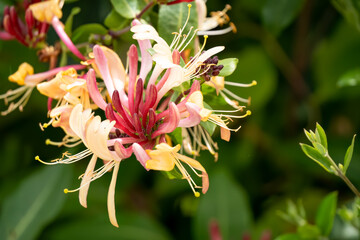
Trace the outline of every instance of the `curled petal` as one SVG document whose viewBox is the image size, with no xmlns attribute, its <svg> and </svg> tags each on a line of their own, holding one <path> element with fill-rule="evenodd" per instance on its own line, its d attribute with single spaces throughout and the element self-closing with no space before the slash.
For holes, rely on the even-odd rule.
<svg viewBox="0 0 360 240">
<path fill-rule="evenodd" d="M 202 193 L 204 194 L 208 191 L 209 185 L 209 181 L 208 174 L 206 172 L 202 172 Z"/>
<path fill-rule="evenodd" d="M 103 110 L 105 110 L 106 106 L 106 103 L 103 98 L 99 91 L 96 81 L 95 71 L 92 69 L 90 69 L 87 75 L 87 85 L 89 94 L 91 98 L 97 106 Z"/>
<path fill-rule="evenodd" d="M 95 45 L 93 49 L 93 51 L 95 59 L 96 64 L 100 72 L 105 84 L 107 89 L 110 96 L 111 98 L 115 89 L 110 73 L 107 59 L 103 51 L 100 46 L 96 45 Z"/>
<path fill-rule="evenodd" d="M 189 116 L 185 118 L 180 120 L 178 127 L 192 127 L 199 124 L 201 121 L 200 108 L 195 104 L 191 103 L 187 103 L 185 104 L 188 114 L 189 112 Z"/>
<path fill-rule="evenodd" d="M 120 158 L 123 159 L 129 158 L 132 155 L 133 147 L 131 146 L 127 148 L 124 147 L 119 141 L 115 141 L 114 145 L 115 151 Z"/>
<path fill-rule="evenodd" d="M 171 102 L 169 106 L 169 115 L 164 119 L 164 123 L 160 125 L 158 129 L 154 132 L 153 133 L 151 137 L 154 138 L 162 134 L 171 132 L 175 130 L 179 123 L 180 119 L 180 114 L 175 104 L 176 103 Z"/>
<path fill-rule="evenodd" d="M 120 164 L 120 162 L 116 162 L 114 167 L 111 182 L 109 188 L 107 201 L 109 218 L 112 225 L 116 227 L 119 227 L 116 219 L 115 202 L 115 189 L 118 172 Z"/>
<path fill-rule="evenodd" d="M 229 142 L 230 140 L 231 133 L 229 129 L 222 127 L 220 127 L 220 129 L 221 139 L 222 139 Z"/>
<path fill-rule="evenodd" d="M 152 68 L 152 58 L 150 54 L 147 50 L 151 48 L 152 47 L 151 44 L 150 40 L 146 39 L 147 40 L 141 40 L 139 39 L 137 40 L 140 48 L 141 54 L 141 66 L 140 70 L 139 77 L 143 79 L 146 79 L 147 74 L 149 73 Z M 141 24 L 136 18 L 132 23 L 133 26 Z"/>
<path fill-rule="evenodd" d="M 122 62 L 118 55 L 112 50 L 104 46 L 100 46 L 107 61 L 111 78 L 112 78 L 113 84 L 118 91 L 123 91 L 125 85 L 126 77 L 126 72 Z"/>
<path fill-rule="evenodd" d="M 86 208 L 87 208 L 87 197 L 88 191 L 95 166 L 96 165 L 97 157 L 96 155 L 93 155 L 88 165 L 83 177 L 80 185 L 79 196 L 79 201 L 82 206 Z"/>
</svg>

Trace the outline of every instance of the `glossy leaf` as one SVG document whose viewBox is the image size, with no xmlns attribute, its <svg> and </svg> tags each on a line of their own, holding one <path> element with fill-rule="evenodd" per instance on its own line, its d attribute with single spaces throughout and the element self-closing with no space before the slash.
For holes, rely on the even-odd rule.
<svg viewBox="0 0 360 240">
<path fill-rule="evenodd" d="M 323 236 L 328 236 L 331 232 L 331 231 L 336 213 L 337 199 L 337 192 L 332 192 L 325 197 L 321 203 L 317 211 L 315 220 L 316 224 L 319 228 Z"/>
<path fill-rule="evenodd" d="M 107 16 L 104 22 L 105 26 L 112 30 L 118 30 L 122 29 L 127 26 L 131 26 L 130 25 L 131 20 L 123 17 L 123 16 L 119 14 L 114 10 L 112 10 Z"/>
<path fill-rule="evenodd" d="M 72 34 L 72 28 L 74 16 L 78 14 L 79 12 L 80 14 L 81 9 L 79 7 L 75 7 L 71 10 L 70 14 L 67 19 L 65 23 L 65 31 L 68 35 L 70 38 Z"/>
<path fill-rule="evenodd" d="M 290 24 L 295 18 L 299 12 L 305 0 L 267 0 L 263 8 L 262 13 L 262 19 L 264 24 L 267 29 L 275 35 L 277 35 Z"/>
<path fill-rule="evenodd" d="M 161 5 L 160 7 L 158 21 L 158 31 L 160 36 L 165 39 L 165 40 L 169 45 L 174 37 L 173 32 L 178 32 L 183 27 L 188 16 L 188 3 L 178 3 L 180 4 L 168 5 Z M 192 5 L 189 20 L 183 34 L 187 34 L 191 27 L 193 27 L 193 30 L 197 28 L 197 16 L 196 7 Z"/>
<path fill-rule="evenodd" d="M 351 87 L 358 86 L 360 83 L 360 69 L 358 68 L 357 68 L 349 71 L 342 75 L 338 81 L 337 84 L 338 87 Z"/>
<path fill-rule="evenodd" d="M 87 42 L 91 34 L 98 34 L 103 35 L 107 34 L 107 29 L 100 24 L 92 23 L 90 24 L 86 24 L 82 25 L 74 30 L 72 35 L 73 37 L 72 38 L 73 42 L 78 43 Z"/>
<path fill-rule="evenodd" d="M 229 176 L 228 172 L 223 171 L 219 171 L 213 174 L 209 173 L 210 181 L 210 186 L 209 190 L 205 195 L 201 196 L 197 213 L 195 216 L 193 224 L 194 239 L 210 239 L 209 232 L 209 225 L 213 219 L 218 222 L 223 239 L 230 239 L 235 236 L 242 236 L 243 233 L 250 231 L 252 224 L 252 219 L 251 212 L 246 192 Z"/>
<path fill-rule="evenodd" d="M 3 205 L 0 220 L 0 239 L 19 239 L 23 240 L 28 239 L 33 239 L 59 212 L 65 200 L 65 196 L 63 189 L 67 186 L 72 174 L 71 173 L 71 169 L 67 166 L 43 166 L 40 170 L 35 172 L 31 175 L 23 180 L 21 184 L 5 201 Z"/>
<path fill-rule="evenodd" d="M 328 149 L 328 146 L 326 134 L 324 130 L 321 126 L 320 124 L 316 123 L 316 129 L 315 133 L 319 138 L 321 144 L 323 145 L 325 149 Z"/>
<path fill-rule="evenodd" d="M 221 76 L 225 77 L 230 75 L 236 70 L 238 62 L 238 59 L 236 58 L 227 58 L 225 59 L 219 60 L 218 65 L 222 65 L 224 66 L 222 70 L 220 72 L 219 76 Z"/>
<path fill-rule="evenodd" d="M 355 139 L 356 135 L 354 135 L 352 141 L 351 145 L 348 148 L 345 155 L 344 162 L 343 172 L 345 175 L 348 168 L 352 158 L 354 147 Z"/>
<path fill-rule="evenodd" d="M 306 144 L 299 143 L 303 151 L 306 155 L 317 163 L 325 169 L 325 170 L 329 172 L 333 172 L 333 170 L 329 167 L 331 166 L 331 162 L 325 157 L 319 153 L 316 149 Z"/>
<path fill-rule="evenodd" d="M 137 13 L 138 15 L 142 9 L 146 6 L 146 2 L 143 0 L 111 0 L 111 2 L 113 6 L 115 11 L 123 17 L 128 19 L 132 19 L 136 17 Z"/>
</svg>

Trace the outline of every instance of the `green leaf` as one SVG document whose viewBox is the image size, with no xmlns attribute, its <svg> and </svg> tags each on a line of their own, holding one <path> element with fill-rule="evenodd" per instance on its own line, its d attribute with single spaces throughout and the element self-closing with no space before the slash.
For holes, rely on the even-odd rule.
<svg viewBox="0 0 360 240">
<path fill-rule="evenodd" d="M 81 9 L 78 7 L 74 7 L 71 11 L 71 12 L 68 17 L 65 23 L 65 31 L 68 35 L 70 38 L 72 34 L 72 30 L 73 20 L 74 16 L 78 14 L 79 12 L 80 14 Z"/>
<path fill-rule="evenodd" d="M 343 172 L 345 175 L 348 168 L 352 158 L 354 148 L 354 144 L 356 135 L 356 133 L 353 137 L 351 145 L 349 146 L 347 150 L 345 155 L 344 162 Z"/>
<path fill-rule="evenodd" d="M 105 19 L 104 24 L 110 29 L 115 31 L 118 30 L 122 29 L 127 26 L 130 25 L 130 19 L 127 19 L 123 17 L 123 16 L 119 14 L 114 10 L 112 10 L 107 16 Z"/>
<path fill-rule="evenodd" d="M 310 224 L 306 224 L 297 228 L 297 231 L 301 238 L 302 239 L 318 239 L 320 236 L 320 231 L 318 227 Z"/>
<path fill-rule="evenodd" d="M 146 6 L 146 1 L 142 0 L 111 0 L 111 2 L 113 6 L 115 11 L 123 17 L 128 19 L 132 19 L 136 17 L 136 15 L 140 13 L 142 9 Z"/>
<path fill-rule="evenodd" d="M 71 168 L 68 166 L 45 166 L 40 170 L 35 172 L 24 180 L 21 184 L 5 201 L 2 207 L 0 219 L 0 239 L 34 239 L 39 232 L 58 214 L 65 200 L 65 196 L 63 189 L 67 186 L 72 174 Z"/>
<path fill-rule="evenodd" d="M 72 39 L 74 43 L 78 43 L 87 42 L 91 34 L 98 34 L 103 35 L 107 34 L 107 29 L 100 24 L 94 23 L 89 23 L 91 24 L 86 24 L 82 25 L 74 30 L 73 32 Z"/>
<path fill-rule="evenodd" d="M 235 70 L 237 66 L 239 60 L 236 58 L 227 58 L 225 59 L 219 60 L 218 65 L 222 65 L 224 66 L 222 70 L 220 71 L 219 76 L 221 76 L 225 77 L 231 75 Z"/>
<path fill-rule="evenodd" d="M 358 86 L 360 83 L 360 68 L 355 68 L 357 69 L 353 69 L 349 71 L 348 71 L 340 77 L 337 83 L 337 86 L 340 87 L 349 87 Z"/>
<path fill-rule="evenodd" d="M 181 127 L 177 127 L 173 132 L 169 133 L 168 134 L 173 142 L 174 142 L 174 145 L 181 144 L 182 146 L 182 129 Z"/>
<path fill-rule="evenodd" d="M 188 3 L 179 3 L 181 4 L 167 5 L 160 5 L 159 15 L 158 20 L 158 31 L 160 36 L 169 44 L 172 42 L 173 36 L 172 32 L 178 32 L 183 26 L 188 16 Z M 197 17 L 196 6 L 192 6 L 190 13 L 190 17 L 186 27 L 182 34 L 187 34 L 191 27 L 196 30 L 197 26 Z"/>
<path fill-rule="evenodd" d="M 360 4 L 358 0 L 332 0 L 332 3 L 337 10 L 345 17 L 348 22 L 352 24 L 359 30 L 360 30 Z"/>
<path fill-rule="evenodd" d="M 304 144 L 300 143 L 301 147 L 303 151 L 306 155 L 317 163 L 321 166 L 327 171 L 331 173 L 334 171 L 329 167 L 331 166 L 331 162 L 314 148 L 306 144 Z"/>
<path fill-rule="evenodd" d="M 216 124 L 209 121 L 201 121 L 200 124 L 209 134 L 211 136 L 212 136 L 217 126 Z"/>
<path fill-rule="evenodd" d="M 310 224 L 306 224 L 297 228 L 297 233 L 300 235 L 301 239 L 317 239 L 319 238 L 321 234 L 320 233 L 320 229 L 316 226 Z"/>
<path fill-rule="evenodd" d="M 325 155 L 327 152 L 323 145 L 317 142 L 313 142 L 313 145 L 316 150 L 323 156 L 325 156 Z"/>
<path fill-rule="evenodd" d="M 262 20 L 265 27 L 271 32 L 275 35 L 277 35 L 284 29 L 291 24 L 291 23 L 295 18 L 300 11 L 303 5 L 304 1 L 305 0 L 267 0 L 263 8 L 262 13 Z"/>
<path fill-rule="evenodd" d="M 62 221 L 56 228 L 45 235 L 44 239 L 60 240 L 67 239 L 85 239 L 89 240 L 110 239 L 143 240 L 141 239 L 158 240 L 167 240 L 172 239 L 164 228 L 154 220 L 144 215 L 117 211 L 117 220 L 119 225 L 119 229 L 111 225 L 105 210 L 102 215 L 97 214 L 94 216 L 78 219 L 71 221 Z"/>
<path fill-rule="evenodd" d="M 312 138 L 314 137 L 310 134 L 310 132 L 305 129 L 304 128 L 304 132 L 306 136 L 311 143 L 315 141 L 316 140 Z"/>
<path fill-rule="evenodd" d="M 302 240 L 300 236 L 297 234 L 286 234 L 279 236 L 276 238 L 274 239 L 277 240 Z"/>
<path fill-rule="evenodd" d="M 318 135 L 319 139 L 320 139 L 320 143 L 324 146 L 325 149 L 328 149 L 327 139 L 326 134 L 324 130 L 321 126 L 320 124 L 316 123 L 316 129 L 315 134 Z"/>
<path fill-rule="evenodd" d="M 220 231 L 223 239 L 232 239 L 233 237 L 242 236 L 243 232 L 250 231 L 252 224 L 252 217 L 247 195 L 244 189 L 232 179 L 228 172 L 224 171 L 219 171 L 213 174 L 209 173 L 209 176 L 211 181 L 209 190 L 206 194 L 201 196 L 200 199 L 197 213 L 193 221 L 193 227 L 194 239 L 202 240 L 205 239 L 210 239 L 209 232 L 209 226 L 210 222 L 215 220 L 219 225 Z"/>
<path fill-rule="evenodd" d="M 337 192 L 332 192 L 325 197 L 321 203 L 317 211 L 315 221 L 316 224 L 319 228 L 323 236 L 328 236 L 331 232 L 336 212 L 337 198 Z"/>
</svg>

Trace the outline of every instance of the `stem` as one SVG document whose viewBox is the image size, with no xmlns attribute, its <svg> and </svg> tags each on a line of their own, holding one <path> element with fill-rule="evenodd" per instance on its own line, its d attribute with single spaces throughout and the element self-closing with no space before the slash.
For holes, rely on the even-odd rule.
<svg viewBox="0 0 360 240">
<path fill-rule="evenodd" d="M 336 171 L 335 174 L 341 178 L 347 185 L 358 198 L 360 198 L 360 192 L 358 190 L 352 183 L 343 173 L 339 168 L 332 158 L 329 156 L 328 151 L 325 155 L 330 161 L 332 165 Z"/>
<path fill-rule="evenodd" d="M 154 5 L 155 1 L 152 1 L 146 5 L 139 14 L 138 14 L 134 17 L 137 19 L 141 18 L 142 15 Z"/>
</svg>

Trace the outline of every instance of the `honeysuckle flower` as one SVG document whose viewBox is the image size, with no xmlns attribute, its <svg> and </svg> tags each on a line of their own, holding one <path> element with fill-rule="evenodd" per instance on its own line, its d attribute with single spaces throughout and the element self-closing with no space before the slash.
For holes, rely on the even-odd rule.
<svg viewBox="0 0 360 240">
<path fill-rule="evenodd" d="M 155 146 L 155 150 L 146 150 L 146 151 L 150 158 L 146 163 L 146 168 L 154 170 L 169 171 L 173 170 L 175 165 L 182 175 L 184 180 L 185 178 L 191 187 L 196 197 L 200 197 L 200 193 L 195 189 L 201 188 L 204 195 L 207 191 L 209 186 L 209 182 L 208 175 L 202 165 L 197 161 L 184 155 L 178 153 L 181 147 L 180 145 L 176 145 L 174 148 L 165 143 L 161 143 Z M 192 169 L 197 176 L 202 178 L 202 186 L 198 186 L 191 177 L 183 165 L 183 162 Z M 200 171 L 202 173 L 198 173 L 196 170 Z"/>
<path fill-rule="evenodd" d="M 28 4 L 23 3 L 25 12 L 25 15 L 23 19 L 19 17 L 17 12 L 14 6 L 8 7 L 7 5 L 4 9 L 3 18 L 3 24 L 5 31 L 0 32 L 0 39 L 5 40 L 9 40 L 16 39 L 22 44 L 28 47 L 36 47 L 37 44 L 43 42 L 46 36 L 49 26 L 46 22 L 40 22 L 35 19 L 33 15 L 31 10 L 28 8 Z M 31 3 L 36 1 L 28 1 Z M 25 19 L 25 22 L 22 20 Z"/>
<path fill-rule="evenodd" d="M 85 68 L 87 66 L 79 65 L 71 65 L 63 67 L 55 68 L 51 70 L 45 72 L 34 74 L 33 68 L 30 64 L 26 63 L 22 63 L 19 67 L 17 71 L 13 74 L 9 76 L 9 81 L 14 82 L 21 86 L 15 90 L 9 90 L 4 94 L 0 95 L 0 99 L 3 99 L 7 105 L 10 101 L 11 102 L 7 110 L 2 112 L 1 111 L 1 115 L 6 115 L 16 109 L 18 108 L 21 112 L 29 99 L 34 88 L 40 83 L 45 80 L 50 78 L 55 75 L 60 71 L 65 70 L 71 68 L 78 70 Z M 15 99 L 20 99 L 14 104 Z"/>
<path fill-rule="evenodd" d="M 150 25 L 142 24 L 137 20 L 133 20 L 131 29 L 134 33 L 133 38 L 138 41 L 141 54 L 141 63 L 139 68 L 139 61 L 138 48 L 132 44 L 128 52 L 128 61 L 126 70 L 118 55 L 112 50 L 103 46 L 95 45 L 91 54 L 94 58 L 87 61 L 90 68 L 84 77 L 86 82 L 76 76 L 76 71 L 70 70 L 58 73 L 55 78 L 38 86 L 39 91 L 48 96 L 58 100 L 58 105 L 51 111 L 50 116 L 61 116 L 54 121 L 63 128 L 68 136 L 79 139 L 86 146 L 85 150 L 73 155 L 66 153 L 60 158 L 46 164 L 70 164 L 92 156 L 83 176 L 80 185 L 77 189 L 71 190 L 65 189 L 65 193 L 79 191 L 79 201 L 82 206 L 87 207 L 87 195 L 90 183 L 112 170 L 112 178 L 109 186 L 108 197 L 108 210 L 110 221 L 114 226 L 118 226 L 115 214 L 115 204 L 114 200 L 116 180 L 121 161 L 127 159 L 133 154 L 145 170 L 169 171 L 176 170 L 180 171 L 182 178 L 187 180 L 196 197 L 201 194 L 196 190 L 202 188 L 202 193 L 206 193 L 209 186 L 208 174 L 202 165 L 194 159 L 183 155 L 184 150 L 194 156 L 198 155 L 199 149 L 207 149 L 216 156 L 217 145 L 212 141 L 209 133 L 199 124 L 203 121 L 208 121 L 221 127 L 221 135 L 223 139 L 229 140 L 231 130 L 227 125 L 230 118 L 240 118 L 250 114 L 250 112 L 242 116 L 236 116 L 220 113 L 216 110 L 209 109 L 204 106 L 201 85 L 205 82 L 202 76 L 209 71 L 219 71 L 223 68 L 216 65 L 205 61 L 225 48 L 220 46 L 204 51 L 205 43 L 202 47 L 184 66 L 180 64 L 180 54 L 184 50 L 196 33 L 183 35 L 184 27 L 175 35 L 172 44 L 168 45 Z M 178 128 L 182 130 L 184 147 L 178 144 L 172 148 L 173 142 L 169 136 Z M 202 179 L 202 185 L 198 186 L 186 169 L 191 169 L 195 175 Z M 92 105 L 96 106 L 105 113 L 105 120 L 94 113 Z M 98 158 L 102 159 L 104 164 L 95 171 L 96 162 Z M 187 89 L 180 91 L 175 88 L 183 85 L 188 84 Z M 88 95 L 94 104 L 88 103 Z M 53 16 L 52 24 L 57 16 Z M 153 47 L 150 40 L 155 42 Z M 40 157 L 35 158 L 41 162 Z M 83 91 L 86 85 L 87 91 Z M 240 110 L 228 111 L 235 112 Z"/>
<path fill-rule="evenodd" d="M 61 9 L 64 1 L 56 0 L 48 0 L 41 2 L 35 3 L 30 5 L 29 8 L 32 12 L 35 19 L 41 22 L 44 22 L 52 25 L 54 29 L 59 37 L 71 52 L 81 60 L 86 60 L 86 59 L 73 43 L 69 37 L 66 33 L 64 29 L 64 25 L 62 23 L 59 19 L 62 17 L 62 13 Z"/>
</svg>

